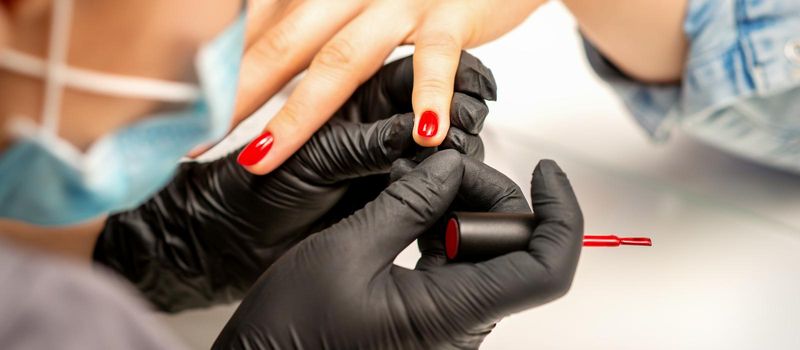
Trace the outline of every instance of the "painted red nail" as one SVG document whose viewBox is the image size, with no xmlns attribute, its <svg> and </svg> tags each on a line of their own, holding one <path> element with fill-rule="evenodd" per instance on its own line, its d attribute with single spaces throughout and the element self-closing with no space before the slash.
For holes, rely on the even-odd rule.
<svg viewBox="0 0 800 350">
<path fill-rule="evenodd" d="M 242 150 L 237 159 L 239 164 L 245 166 L 251 166 L 256 164 L 266 156 L 271 149 L 274 141 L 273 135 L 269 132 L 266 132 L 255 139 Z"/>
<path fill-rule="evenodd" d="M 419 122 L 418 129 L 418 134 L 423 137 L 431 137 L 435 136 L 438 130 L 438 122 L 439 124 L 438 116 L 435 112 L 431 111 L 425 111 L 422 115 Z"/>
</svg>

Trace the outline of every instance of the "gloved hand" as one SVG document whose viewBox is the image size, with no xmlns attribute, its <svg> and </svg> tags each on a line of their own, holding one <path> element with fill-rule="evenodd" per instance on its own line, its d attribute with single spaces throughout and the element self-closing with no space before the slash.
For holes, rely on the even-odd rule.
<svg viewBox="0 0 800 350">
<path fill-rule="evenodd" d="M 388 172 L 394 159 L 413 156 L 419 150 L 410 136 L 414 123 L 410 98 L 413 75 L 410 57 L 388 65 L 358 91 L 329 124 L 325 126 L 297 153 L 278 170 L 266 176 L 252 175 L 236 163 L 236 153 L 210 163 L 187 162 L 181 166 L 174 180 L 152 199 L 135 209 L 110 216 L 96 244 L 94 259 L 112 268 L 134 283 L 155 306 L 164 311 L 177 311 L 188 308 L 238 300 L 265 269 L 288 249 L 319 227 L 338 220 L 353 211 L 332 209 L 335 205 L 346 208 L 360 207 L 365 200 L 359 190 L 347 191 L 355 179 Z M 495 98 L 495 86 L 490 71 L 468 54 L 459 69 L 461 77 L 455 87 L 459 94 L 454 100 L 451 117 L 453 126 L 443 146 L 482 159 L 483 145 L 478 135 L 488 111 L 483 99 Z"/>
<path fill-rule="evenodd" d="M 566 176 L 554 162 L 546 160 L 540 162 L 533 174 L 532 187 L 533 209 L 541 220 L 531 239 L 528 251 L 515 252 L 476 264 L 445 264 L 443 249 L 428 246 L 415 271 L 392 264 L 396 256 L 419 235 L 433 226 L 450 208 L 489 211 L 531 212 L 520 189 L 507 177 L 483 164 L 452 151 L 443 151 L 434 154 L 389 187 L 375 200 L 349 218 L 308 238 L 289 251 L 270 267 L 252 288 L 215 342 L 214 349 L 282 349 L 287 348 L 324 349 L 399 349 L 476 348 L 502 317 L 551 301 L 565 294 L 570 287 L 579 257 L 583 232 L 582 214 Z"/>
</svg>

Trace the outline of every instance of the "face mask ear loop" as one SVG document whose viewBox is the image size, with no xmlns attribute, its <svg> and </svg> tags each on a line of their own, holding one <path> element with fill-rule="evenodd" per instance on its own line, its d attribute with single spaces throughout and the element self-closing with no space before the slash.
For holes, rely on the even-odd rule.
<svg viewBox="0 0 800 350">
<path fill-rule="evenodd" d="M 65 63 L 67 59 L 73 7 L 73 0 L 52 0 L 53 4 L 51 24 L 48 47 L 48 58 L 46 68 L 44 98 L 42 109 L 42 130 L 52 136 L 58 136 L 59 118 L 62 102 L 65 71 Z"/>
</svg>

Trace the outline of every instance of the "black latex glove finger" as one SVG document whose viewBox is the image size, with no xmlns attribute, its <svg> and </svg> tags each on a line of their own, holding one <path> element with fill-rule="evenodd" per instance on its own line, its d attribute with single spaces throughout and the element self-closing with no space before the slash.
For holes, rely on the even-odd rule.
<svg viewBox="0 0 800 350">
<path fill-rule="evenodd" d="M 463 158 L 465 172 L 460 190 L 452 206 L 454 210 L 484 212 L 531 212 L 531 208 L 525 199 L 521 189 L 510 179 L 504 174 L 491 167 L 472 158 Z M 391 181 L 393 182 L 405 176 L 416 168 L 417 163 L 409 159 L 402 158 L 393 162 L 391 170 Z"/>
<path fill-rule="evenodd" d="M 489 108 L 483 100 L 475 98 L 464 93 L 459 92 L 455 92 L 451 104 L 451 126 L 462 130 L 470 134 L 475 135 L 479 134 L 483 127 L 486 118 L 489 112 Z"/>
<path fill-rule="evenodd" d="M 491 70 L 487 67 L 476 57 L 462 50 L 459 67 L 457 71 L 455 83 L 456 91 L 462 92 L 484 100 L 493 101 L 497 100 L 497 85 Z"/>
<path fill-rule="evenodd" d="M 465 171 L 459 192 L 451 207 L 451 211 L 497 212 L 530 213 L 531 211 L 522 191 L 512 180 L 498 171 L 472 158 L 464 158 Z M 447 261 L 443 236 L 448 218 L 444 218 L 435 224 L 433 228 L 418 238 L 418 245 L 421 255 L 416 267 L 417 270 L 427 270 L 433 267 L 445 265 Z M 401 169 L 395 169 L 399 162 L 395 162 L 391 173 L 400 175 Z"/>
<path fill-rule="evenodd" d="M 334 183 L 353 178 L 380 173 L 386 173 L 394 160 L 404 156 L 412 156 L 417 150 L 416 144 L 407 135 L 413 128 L 413 113 L 397 115 L 368 124 L 338 120 L 334 120 L 323 126 L 317 134 L 282 167 L 293 172 L 300 178 L 311 183 L 324 184 Z"/>
<path fill-rule="evenodd" d="M 394 182 L 398 180 L 412 171 L 418 164 L 417 162 L 405 158 L 401 158 L 394 162 L 391 169 L 390 174 L 390 181 Z"/>
<path fill-rule="evenodd" d="M 465 158 L 465 175 L 458 195 L 453 205 L 453 210 L 464 211 L 487 212 L 532 212 L 519 186 L 501 172 L 474 159 Z"/>
<path fill-rule="evenodd" d="M 411 99 L 413 87 L 413 57 L 409 56 L 390 63 L 385 66 L 359 88 L 337 113 L 335 117 L 353 121 L 372 122 L 390 115 L 413 112 Z M 457 69 L 454 87 L 454 92 L 468 95 L 477 100 L 495 100 L 497 95 L 497 86 L 491 70 L 475 57 L 466 52 L 462 52 L 460 63 Z"/>
<path fill-rule="evenodd" d="M 418 237 L 417 242 L 418 249 L 421 255 L 415 266 L 415 270 L 422 271 L 429 270 L 433 268 L 442 266 L 448 263 L 446 252 L 445 242 L 440 233 L 445 231 L 445 222 L 439 220 L 430 229 Z"/>
<path fill-rule="evenodd" d="M 413 114 L 403 114 L 369 124 L 354 123 L 338 120 L 329 122 L 297 153 L 285 167 L 294 172 L 300 178 L 315 184 L 326 184 L 371 175 L 388 172 L 393 162 L 402 157 L 411 157 L 425 150 L 417 146 L 409 136 L 413 128 Z M 451 149 L 476 159 L 483 159 L 484 147 L 481 138 L 458 129 L 451 129 L 440 148 Z"/>
<path fill-rule="evenodd" d="M 481 161 L 484 159 L 485 151 L 482 139 L 478 136 L 469 134 L 457 128 L 451 128 L 448 133 L 445 139 L 439 147 L 440 150 L 451 149 L 458 151 L 460 153 Z"/>
<path fill-rule="evenodd" d="M 392 263 L 397 255 L 424 231 L 431 227 L 443 214 L 456 195 L 464 171 L 463 156 L 452 150 L 438 152 L 425 160 L 409 173 L 393 183 L 379 196 L 362 210 L 331 228 L 327 231 L 337 231 L 338 237 L 326 232 L 325 238 L 339 242 L 326 244 L 330 246 L 352 246 L 352 242 L 359 242 L 358 261 L 366 265 L 361 267 L 361 273 L 384 268 Z"/>
<path fill-rule="evenodd" d="M 443 265 L 447 263 L 444 244 L 444 240 L 440 237 L 445 228 L 443 220 L 439 220 L 431 227 L 417 238 L 417 243 L 421 256 L 416 265 L 415 269 L 420 270 L 425 270 L 432 267 Z M 393 182 L 398 180 L 414 170 L 417 165 L 417 163 L 409 159 L 399 159 L 393 163 L 390 175 L 390 181 Z"/>
<path fill-rule="evenodd" d="M 532 236 L 528 251 L 511 253 L 479 264 L 452 264 L 428 271 L 430 277 L 449 297 L 438 302 L 450 304 L 451 311 L 466 307 L 474 308 L 468 314 L 460 314 L 456 311 L 452 318 L 466 321 L 480 314 L 471 322 L 491 322 L 507 315 L 554 300 L 567 292 L 572 282 L 582 246 L 583 218 L 576 197 L 566 176 L 554 161 L 542 160 L 533 172 L 532 191 L 533 209 L 540 221 Z M 523 207 L 515 200 L 509 203 L 509 208 Z M 476 192 L 477 197 L 483 196 Z"/>
<path fill-rule="evenodd" d="M 351 214 L 373 199 L 394 180 L 387 177 L 383 177 L 379 174 L 373 175 L 363 174 L 354 178 L 349 173 L 339 173 L 336 182 L 351 178 L 353 182 L 349 184 L 349 189 L 342 195 L 341 200 L 310 228 L 315 232 L 328 227 L 332 224 Z M 451 149 L 475 159 L 480 160 L 484 159 L 484 146 L 482 140 L 479 136 L 468 134 L 456 128 L 451 128 L 439 149 Z M 423 148 L 405 143 L 403 147 L 413 147 L 416 151 L 410 149 L 401 154 L 421 161 L 434 153 L 435 149 Z M 407 122 L 402 125 L 406 127 L 413 126 L 413 119 L 410 115 L 394 116 L 394 118 L 407 118 Z M 400 158 L 396 162 L 408 162 L 412 164 L 409 172 L 417 163 L 405 158 Z M 394 130 L 391 135 L 399 135 Z"/>
</svg>

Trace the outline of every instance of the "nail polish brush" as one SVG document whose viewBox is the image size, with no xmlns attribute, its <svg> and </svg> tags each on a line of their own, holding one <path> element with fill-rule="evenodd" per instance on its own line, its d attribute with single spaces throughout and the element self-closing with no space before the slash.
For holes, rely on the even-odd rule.
<svg viewBox="0 0 800 350">
<path fill-rule="evenodd" d="M 530 213 L 498 213 L 454 212 L 448 221 L 445 236 L 445 244 L 447 259 L 453 261 L 480 261 L 485 260 L 515 251 L 523 251 L 527 249 L 532 235 L 538 223 L 535 215 Z M 586 235 L 583 239 L 583 246 L 590 247 L 648 246 L 652 246 L 652 239 L 644 237 L 620 237 L 613 235 Z"/>
</svg>

